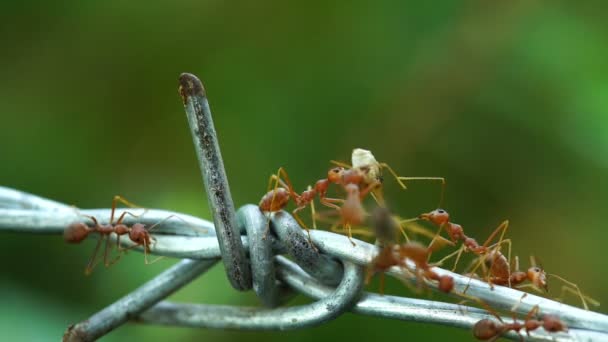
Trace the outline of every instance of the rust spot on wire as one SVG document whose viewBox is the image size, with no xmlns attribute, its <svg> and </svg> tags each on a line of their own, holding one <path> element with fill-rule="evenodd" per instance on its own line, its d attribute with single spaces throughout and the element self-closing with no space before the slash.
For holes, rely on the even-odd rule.
<svg viewBox="0 0 608 342">
<path fill-rule="evenodd" d="M 206 96 L 204 87 L 202 83 L 195 75 L 188 73 L 182 73 L 179 78 L 179 93 L 182 99 L 183 104 L 186 105 L 189 96 Z"/>
</svg>

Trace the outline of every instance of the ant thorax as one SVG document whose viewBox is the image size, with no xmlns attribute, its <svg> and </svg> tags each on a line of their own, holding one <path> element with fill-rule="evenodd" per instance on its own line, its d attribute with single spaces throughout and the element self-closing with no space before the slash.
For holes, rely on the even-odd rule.
<svg viewBox="0 0 608 342">
<path fill-rule="evenodd" d="M 380 164 L 373 155 L 371 151 L 358 148 L 353 150 L 351 160 L 353 169 L 358 169 L 362 171 L 364 175 L 364 179 L 366 184 L 370 184 L 381 180 L 381 171 Z"/>
</svg>

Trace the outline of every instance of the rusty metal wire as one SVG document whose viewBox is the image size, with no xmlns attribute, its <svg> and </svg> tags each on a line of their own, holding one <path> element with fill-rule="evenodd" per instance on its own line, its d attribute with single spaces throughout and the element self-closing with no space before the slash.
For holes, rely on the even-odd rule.
<svg viewBox="0 0 608 342">
<path fill-rule="evenodd" d="M 64 336 L 64 341 L 92 341 L 129 321 L 146 324 L 244 330 L 276 330 L 299 329 L 325 323 L 348 311 L 358 314 L 410 321 L 431 323 L 469 329 L 482 318 L 493 318 L 486 311 L 471 307 L 434 301 L 362 293 L 364 268 L 379 251 L 376 246 L 358 240 L 354 247 L 345 236 L 321 231 L 310 232 L 314 248 L 293 217 L 283 211 L 270 215 L 272 234 L 266 235 L 267 217 L 254 205 L 245 205 L 235 212 L 204 87 L 193 74 L 181 74 L 180 89 L 213 218 L 215 224 L 193 216 L 156 209 L 148 209 L 138 217 L 125 216 L 125 224 L 142 223 L 148 226 L 155 225 L 151 254 L 185 259 L 89 318 L 69 327 Z M 438 268 L 433 270 L 441 275 L 448 274 L 454 278 L 455 288 L 452 294 L 464 298 L 476 297 L 495 307 L 524 314 L 538 304 L 542 314 L 556 314 L 570 327 L 567 333 L 550 334 L 541 329 L 532 332 L 526 339 L 540 341 L 608 340 L 608 316 L 570 306 L 529 294 L 525 296 L 518 290 L 497 286 L 493 290 L 485 283 Z M 69 224 L 78 221 L 91 222 L 85 215 L 96 216 L 103 224 L 110 215 L 110 209 L 80 209 L 16 190 L 0 187 L 0 231 L 60 235 Z M 267 308 L 258 308 L 163 302 L 166 297 L 205 272 L 220 259 L 224 262 L 229 281 L 236 290 L 253 289 Z M 296 293 L 301 293 L 317 300 L 309 305 L 286 307 L 279 306 Z M 400 268 L 392 268 L 386 273 L 406 281 L 413 281 L 413 274 Z M 121 239 L 125 247 L 137 247 L 128 239 Z M 512 332 L 504 336 L 513 339 L 521 338 Z M 461 293 L 466 286 L 470 286 L 466 296 Z M 429 288 L 436 290 L 436 284 L 428 283 Z M 505 322 L 512 321 L 503 316 Z"/>
</svg>

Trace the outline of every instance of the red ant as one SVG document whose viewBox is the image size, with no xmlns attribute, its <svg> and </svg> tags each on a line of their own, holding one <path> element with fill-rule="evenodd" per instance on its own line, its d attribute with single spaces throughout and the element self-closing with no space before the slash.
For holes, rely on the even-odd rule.
<svg viewBox="0 0 608 342">
<path fill-rule="evenodd" d="M 501 244 L 508 244 L 508 254 L 510 259 L 511 249 L 511 239 L 503 239 L 509 224 L 508 220 L 503 221 L 490 235 L 486 240 L 482 246 L 473 238 L 466 235 L 461 225 L 449 221 L 450 216 L 448 212 L 443 209 L 437 209 L 427 213 L 421 214 L 417 219 L 428 221 L 439 227 L 438 234 L 445 228 L 452 242 L 456 243 L 462 241 L 462 246 L 456 251 L 443 258 L 435 264 L 440 265 L 446 260 L 457 255 L 452 271 L 454 271 L 463 252 L 470 251 L 478 255 L 486 255 L 494 246 L 494 250 L 498 250 Z M 501 231 L 499 242 L 493 245 L 489 244 L 496 236 Z"/>
<path fill-rule="evenodd" d="M 357 168 L 352 168 L 346 169 L 342 167 L 334 167 L 329 170 L 326 178 L 319 179 L 316 183 L 314 187 L 308 187 L 308 189 L 299 194 L 295 191 L 286 171 L 281 166 L 276 174 L 271 175 L 268 185 L 268 191 L 262 198 L 259 203 L 259 207 L 261 211 L 271 213 L 282 210 L 288 203 L 290 199 L 294 201 L 296 208 L 291 213 L 297 221 L 305 230 L 309 230 L 307 226 L 298 215 L 298 212 L 304 209 L 310 204 L 313 211 L 313 227 L 316 226 L 313 200 L 318 195 L 320 203 L 337 211 L 342 213 L 342 208 L 335 203 L 347 203 L 348 199 L 327 198 L 326 194 L 331 183 L 344 186 L 347 191 L 347 196 L 350 192 L 346 188 L 349 184 L 353 184 L 357 186 L 364 185 L 371 189 L 382 184 L 378 181 L 374 181 L 369 184 L 366 183 L 366 174 L 361 170 Z M 369 190 L 361 190 L 361 199 L 366 196 Z M 354 205 L 349 205 L 344 209 L 354 208 Z M 274 181 L 274 187 L 271 186 Z"/>
<path fill-rule="evenodd" d="M 526 316 L 523 323 L 517 322 L 515 315 L 513 318 L 513 323 L 505 323 L 499 315 L 493 310 L 489 306 L 485 305 L 488 310 L 499 320 L 499 322 L 489 319 L 483 319 L 477 322 L 473 328 L 473 333 L 474 337 L 480 340 L 486 340 L 493 341 L 497 339 L 502 335 L 509 331 L 515 331 L 520 337 L 522 342 L 524 339 L 520 332 L 523 328 L 528 336 L 530 332 L 542 327 L 547 331 L 551 333 L 564 332 L 568 331 L 567 325 L 557 317 L 552 315 L 543 315 L 540 320 L 531 318 L 539 313 L 539 305 L 534 306 Z"/>
<path fill-rule="evenodd" d="M 423 284 L 425 279 L 438 281 L 438 290 L 447 293 L 451 292 L 454 286 L 454 279 L 448 275 L 440 275 L 435 272 L 427 262 L 430 251 L 430 249 L 416 242 L 412 241 L 399 245 L 388 245 L 383 247 L 378 254 L 372 260 L 366 278 L 366 283 L 368 283 L 372 276 L 378 272 L 382 272 L 382 276 L 380 286 L 382 293 L 384 285 L 384 272 L 394 266 L 402 267 L 415 274 L 418 280 L 418 284 Z M 411 260 L 415 266 L 415 270 L 407 264 L 407 259 Z"/>
<path fill-rule="evenodd" d="M 524 272 L 519 269 L 519 258 L 515 256 L 515 271 L 511 271 L 509 262 L 500 251 L 492 251 L 483 257 L 483 264 L 488 270 L 488 284 L 492 284 L 515 287 L 527 280 L 531 283 L 522 285 L 517 287 L 518 289 L 529 288 L 542 293 L 548 291 L 548 287 L 547 276 L 555 277 L 569 285 L 563 285 L 560 297 L 566 292 L 570 292 L 578 295 L 585 309 L 589 310 L 587 301 L 597 306 L 599 303 L 581 292 L 577 285 L 555 274 L 547 274 L 542 268 L 537 266 L 533 257 L 531 257 L 531 267 Z M 468 286 L 462 291 L 466 292 Z M 472 272 L 474 273 L 479 263 Z"/>
<path fill-rule="evenodd" d="M 347 196 L 342 206 L 338 208 L 338 212 L 341 218 L 339 222 L 331 227 L 330 230 L 337 232 L 342 233 L 346 230 L 349 239 L 353 246 L 357 245 L 352 239 L 352 232 L 368 235 L 372 233 L 362 229 L 353 229 L 352 226 L 358 226 L 365 222 L 367 214 L 362 204 L 363 198 L 373 189 L 377 187 L 378 183 L 369 184 L 365 189 L 360 191 L 358 186 L 354 184 L 346 184 L 345 189 Z M 341 225 L 341 229 L 337 227 Z"/>
<path fill-rule="evenodd" d="M 376 272 L 382 272 L 382 276 L 380 286 L 382 294 L 384 285 L 384 272 L 393 266 L 399 266 L 408 270 L 416 275 L 419 284 L 423 283 L 424 279 L 434 280 L 438 281 L 438 286 L 439 290 L 446 293 L 451 292 L 454 286 L 454 281 L 452 277 L 447 275 L 441 276 L 431 269 L 431 267 L 427 262 L 431 249 L 413 241 L 407 242 L 401 245 L 394 243 L 396 239 L 396 222 L 393 217 L 387 209 L 379 206 L 373 213 L 373 226 L 379 241 L 383 247 L 379 253 L 372 260 L 366 278 L 366 284 Z M 407 264 L 406 258 L 410 260 L 415 264 L 415 270 Z"/>
<path fill-rule="evenodd" d="M 335 209 L 339 209 L 339 207 L 333 203 L 343 201 L 339 199 L 327 198 L 326 194 L 330 183 L 340 184 L 344 175 L 344 169 L 336 167 L 329 170 L 327 178 L 319 179 L 315 184 L 314 188 L 309 187 L 299 195 L 294 189 L 286 171 L 281 167 L 277 172 L 270 177 L 267 192 L 262 198 L 259 203 L 260 210 L 264 212 L 277 212 L 283 209 L 288 203 L 291 198 L 297 206 L 292 212 L 294 217 L 302 227 L 309 230 L 297 213 L 313 202 L 317 194 L 321 203 Z M 275 184 L 271 190 L 273 180 Z"/>
<path fill-rule="evenodd" d="M 138 207 L 120 196 L 114 196 L 111 209 L 110 222 L 107 224 L 100 224 L 95 217 L 87 215 L 83 215 L 93 221 L 94 226 L 90 227 L 82 222 L 76 222 L 69 225 L 64 232 L 64 240 L 69 243 L 79 243 L 86 239 L 92 233 L 97 232 L 100 236 L 93 253 L 85 269 L 85 274 L 89 275 L 97 264 L 95 260 L 102 242 L 105 240 L 105 246 L 103 260 L 106 268 L 117 262 L 121 255 L 128 250 L 137 246 L 144 246 L 144 253 L 146 264 L 156 262 L 158 259 L 148 262 L 147 255 L 150 251 L 150 246 L 153 240 L 148 231 L 158 224 L 156 224 L 148 230 L 142 223 L 136 223 L 129 227 L 122 223 L 126 215 L 128 214 L 134 217 L 139 217 L 127 211 L 123 212 L 114 224 L 114 217 L 117 201 L 132 207 Z M 121 253 L 115 260 L 108 261 L 108 256 L 111 246 L 109 241 L 109 237 L 113 232 L 117 235 L 116 243 Z M 128 234 L 129 238 L 136 245 L 125 249 L 120 248 L 120 236 Z"/>
</svg>

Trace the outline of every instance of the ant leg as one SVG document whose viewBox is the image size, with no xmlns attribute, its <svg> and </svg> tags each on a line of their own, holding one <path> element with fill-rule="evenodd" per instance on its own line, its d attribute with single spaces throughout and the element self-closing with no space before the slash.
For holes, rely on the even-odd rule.
<svg viewBox="0 0 608 342">
<path fill-rule="evenodd" d="M 353 247 L 356 246 L 356 245 L 352 238 L 352 233 L 350 224 L 347 224 L 345 225 L 348 232 L 348 236 L 349 240 L 353 246 Z"/>
<path fill-rule="evenodd" d="M 305 206 L 301 206 L 292 211 L 293 216 L 301 227 L 303 229 L 307 232 L 308 238 L 308 240 L 313 249 L 318 252 L 318 250 L 315 245 L 314 245 L 310 235 L 310 230 L 307 226 L 302 220 L 297 213 L 301 210 L 305 208 Z M 315 222 L 314 217 L 313 215 L 313 222 Z M 316 222 L 315 224 L 315 230 L 316 228 Z M 314 215 L 314 210 L 313 213 Z"/>
<path fill-rule="evenodd" d="M 410 281 L 406 279 L 400 277 L 399 279 L 410 291 L 414 293 L 419 294 L 421 293 L 421 289 L 420 287 L 416 287 L 410 283 Z M 409 267 L 404 265 L 403 268 L 409 272 L 411 274 L 418 279 L 415 281 L 419 284 L 422 279 L 421 279 L 418 272 L 414 271 L 410 268 Z"/>
<path fill-rule="evenodd" d="M 492 290 L 494 289 L 494 285 L 492 279 L 493 278 L 491 274 L 490 270 L 487 269 L 484 261 L 485 255 L 482 255 L 478 256 L 479 261 L 476 264 L 470 273 L 469 281 L 468 282 L 464 290 L 463 289 L 463 293 L 467 291 L 470 286 L 470 282 L 471 282 L 473 276 L 479 267 L 481 266 L 485 277 L 488 284 Z"/>
<path fill-rule="evenodd" d="M 430 257 L 432 253 L 431 246 L 433 246 L 438 236 L 440 236 L 441 231 L 443 228 L 441 224 L 427 247 L 428 250 L 429 248 L 429 254 L 427 260 L 431 258 Z"/>
<path fill-rule="evenodd" d="M 127 211 L 123 211 L 119 217 L 115 224 L 121 224 L 123 221 L 126 215 L 128 215 L 134 218 L 137 218 L 143 216 L 148 210 L 149 209 L 144 209 L 146 210 L 142 213 L 138 215 L 134 214 L 131 212 Z"/>
<path fill-rule="evenodd" d="M 530 289 L 540 294 L 544 294 L 544 292 L 536 287 L 535 285 L 531 283 L 527 283 L 527 284 L 520 285 L 515 287 L 514 288 L 518 290 L 526 289 Z"/>
<path fill-rule="evenodd" d="M 509 221 L 505 220 L 493 231 L 480 248 L 482 250 L 489 248 L 490 243 L 499 232 L 501 233 L 499 240 L 496 244 L 492 245 L 494 248 L 493 252 L 498 252 L 503 241 L 509 241 L 507 242 L 503 242 L 508 244 L 509 246 L 507 259 L 510 265 L 511 251 L 511 243 L 510 239 L 504 240 L 504 236 L 509 225 Z M 510 267 L 509 268 L 508 272 L 509 280 L 508 278 L 509 287 L 511 287 L 511 281 L 510 277 L 511 273 Z M 483 258 L 481 258 L 478 264 L 474 269 L 474 271 L 484 262 Z M 476 252 L 476 254 L 482 254 L 477 252 Z M 489 272 L 487 275 L 489 276 Z"/>
<path fill-rule="evenodd" d="M 352 228 L 351 226 L 351 232 L 354 234 L 360 235 L 368 237 L 371 237 L 376 236 L 372 232 L 364 228 Z"/>
<path fill-rule="evenodd" d="M 97 264 L 98 263 L 94 261 L 97 259 L 97 255 L 102 242 L 104 240 L 105 236 L 106 235 L 100 235 L 100 236 L 99 240 L 98 240 L 93 253 L 85 269 L 85 275 L 90 275 L 92 271 Z"/>
<path fill-rule="evenodd" d="M 382 190 L 382 187 L 377 187 L 370 192 L 370 194 L 376 203 L 381 207 L 386 207 Z"/>
<path fill-rule="evenodd" d="M 343 234 L 345 233 L 345 230 L 348 234 L 348 238 L 352 245 L 355 246 L 356 246 L 355 242 L 353 241 L 351 232 L 350 227 L 350 225 L 342 225 L 342 227 L 341 228 L 339 224 L 334 224 L 330 229 L 331 231 Z"/>
<path fill-rule="evenodd" d="M 453 272 L 454 272 L 460 259 L 462 254 L 464 251 L 464 246 L 461 246 L 455 251 L 449 254 L 443 258 L 432 264 L 438 266 L 443 265 L 443 263 L 447 260 L 456 256 L 456 260 L 451 270 Z"/>
<path fill-rule="evenodd" d="M 592 298 L 588 296 L 581 293 L 580 290 L 564 285 L 563 284 L 560 296 L 560 297 L 556 299 L 560 301 L 563 300 L 564 295 L 567 291 L 575 295 L 582 295 L 583 301 L 584 304 L 586 300 L 588 302 L 592 305 L 595 306 L 599 306 L 600 304 L 599 302 Z"/>
<path fill-rule="evenodd" d="M 347 169 L 349 169 L 353 167 L 349 164 L 343 162 L 332 160 L 330 160 L 330 164 L 331 163 L 337 166 L 343 167 Z"/>
<path fill-rule="evenodd" d="M 109 235 L 108 235 L 105 240 L 106 240 L 105 243 L 104 254 L 103 259 L 104 265 L 106 268 L 110 266 L 109 263 L 108 258 L 109 252 L 111 249 L 111 240 Z"/>
<path fill-rule="evenodd" d="M 112 203 L 112 208 L 110 220 L 110 224 L 113 224 L 114 220 L 114 216 L 117 205 L 117 201 L 129 207 L 134 208 L 144 208 L 131 202 L 127 200 L 123 197 L 119 195 L 115 195 L 113 198 Z M 146 208 L 144 212 L 138 216 L 144 215 L 147 210 Z M 121 220 L 118 221 L 117 224 L 120 224 Z M 124 216 L 124 212 L 121 216 L 122 217 Z M 132 214 L 135 217 L 139 217 Z"/>
<path fill-rule="evenodd" d="M 520 298 L 517 303 L 512 306 L 510 310 L 510 311 L 515 312 L 518 308 L 520 304 L 521 306 L 522 301 L 528 294 L 529 293 L 524 293 Z M 528 320 L 527 318 L 526 320 Z"/>
<path fill-rule="evenodd" d="M 556 278 L 567 284 L 568 286 L 564 285 L 560 294 L 560 299 L 563 299 L 565 292 L 569 292 L 578 295 L 581 300 L 585 310 L 589 310 L 587 300 L 594 306 L 598 306 L 601 304 L 592 298 L 583 294 L 580 289 L 576 284 L 565 279 L 564 278 L 554 274 L 548 274 L 548 275 Z"/>
<path fill-rule="evenodd" d="M 382 168 L 386 168 L 392 175 L 396 180 L 398 183 L 404 190 L 408 188 L 406 186 L 401 179 L 404 177 L 399 177 L 395 171 L 386 163 L 379 163 L 379 167 Z"/>
<path fill-rule="evenodd" d="M 314 198 L 313 198 L 310 203 L 311 213 L 311 217 L 313 229 L 317 230 L 316 220 L 315 218 L 316 212 L 314 200 Z M 310 185 L 307 188 L 308 192 L 309 191 L 312 189 Z"/>
<path fill-rule="evenodd" d="M 343 203 L 346 201 L 342 199 L 332 198 L 322 197 L 324 198 L 320 198 L 320 203 L 324 205 L 333 209 L 339 210 L 341 209 L 340 206 L 339 206 L 333 203 Z"/>
<path fill-rule="evenodd" d="M 203 234 L 207 234 L 209 230 L 196 227 L 179 216 L 174 214 L 172 214 L 159 221 L 148 228 L 146 230 L 149 232 L 158 227 L 158 226 L 171 219 L 174 218 L 179 220 L 188 226 L 193 230 L 199 232 Z"/>
<path fill-rule="evenodd" d="M 85 217 L 89 219 L 93 222 L 95 226 L 99 226 L 99 224 L 96 218 L 93 216 L 82 214 L 78 214 L 81 216 Z"/>
<path fill-rule="evenodd" d="M 165 256 L 159 256 L 154 259 L 151 261 L 148 260 L 149 248 L 148 244 L 147 244 L 144 239 L 144 244 L 143 242 L 144 248 L 144 260 L 146 265 L 149 265 L 154 263 L 160 260 L 165 258 Z"/>
</svg>

